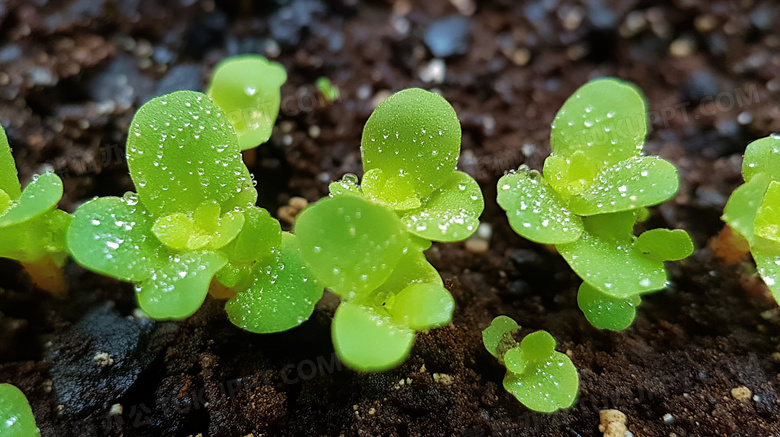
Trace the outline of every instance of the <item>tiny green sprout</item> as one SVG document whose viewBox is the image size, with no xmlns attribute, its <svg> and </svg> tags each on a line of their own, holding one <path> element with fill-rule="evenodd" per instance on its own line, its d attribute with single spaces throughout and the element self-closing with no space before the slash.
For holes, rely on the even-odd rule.
<svg viewBox="0 0 780 437">
<path fill-rule="evenodd" d="M 332 84 L 329 78 L 325 77 L 321 77 L 317 79 L 316 84 L 317 89 L 320 91 L 327 101 L 329 103 L 331 103 L 339 100 L 340 96 L 340 92 L 338 87 Z"/>
<path fill-rule="evenodd" d="M 470 176 L 455 169 L 460 151 L 460 125 L 454 110 L 445 99 L 433 93 L 419 89 L 409 89 L 394 94 L 378 106 L 365 125 L 361 147 L 365 173 L 361 185 L 353 174 L 330 185 L 331 195 L 304 210 L 297 218 L 295 227 L 304 260 L 321 283 L 343 299 L 334 316 L 332 334 L 335 349 L 342 362 L 359 371 L 383 371 L 400 364 L 408 355 L 417 332 L 446 325 L 451 319 L 455 303 L 434 267 L 427 261 L 423 253 L 434 241 L 450 242 L 463 240 L 475 232 L 484 202 L 479 186 Z"/>
<path fill-rule="evenodd" d="M 181 91 L 154 99 L 142 106 L 132 120 L 127 142 L 128 166 L 137 191 L 120 197 L 95 198 L 77 209 L 67 235 L 68 248 L 77 262 L 96 272 L 135 283 L 140 308 L 154 319 L 181 319 L 193 314 L 201 305 L 212 284 L 238 293 L 227 303 L 228 316 L 235 325 L 254 332 L 277 332 L 297 326 L 309 317 L 322 291 L 303 266 L 294 236 L 282 233 L 279 224 L 264 210 L 254 205 L 257 195 L 252 178 L 242 160 L 235 131 L 225 115 L 202 93 Z"/>
<path fill-rule="evenodd" d="M 693 252 L 692 240 L 684 230 L 652 229 L 636 237 L 633 232 L 634 224 L 647 218 L 647 207 L 662 203 L 675 195 L 679 187 L 677 172 L 673 165 L 659 157 L 641 155 L 648 128 L 647 106 L 641 92 L 632 84 L 608 77 L 587 83 L 565 102 L 553 121 L 551 137 L 552 153 L 544 162 L 544 175 L 525 166 L 499 179 L 497 202 L 507 213 L 510 225 L 518 234 L 537 243 L 553 244 L 573 269 L 584 281 L 579 291 L 578 304 L 591 324 L 602 329 L 622 330 L 632 323 L 641 295 L 665 288 L 668 278 L 663 262 L 683 259 Z"/>
<path fill-rule="evenodd" d="M 244 150 L 252 148 L 269 140 L 280 109 L 281 99 L 280 87 L 287 79 L 286 71 L 281 64 L 271 61 L 260 55 L 242 55 L 225 59 L 214 68 L 207 93 L 216 104 L 226 113 L 237 132 L 240 149 Z"/>
<path fill-rule="evenodd" d="M 34 419 L 33 413 L 28 401 L 23 392 L 12 384 L 0 384 L 0 434 L 4 437 L 35 437 L 40 435 Z"/>
<path fill-rule="evenodd" d="M 780 134 L 774 134 L 751 142 L 746 148 L 741 171 L 746 182 L 732 193 L 725 207 L 722 219 L 748 242 L 751 253 L 756 263 L 758 272 L 772 293 L 776 301 L 780 304 Z"/>
<path fill-rule="evenodd" d="M 514 320 L 506 316 L 498 316 L 492 322 L 490 326 L 483 331 L 483 342 L 487 350 L 503 364 L 507 370 L 503 383 L 505 389 L 513 395 L 523 404 L 530 409 L 538 412 L 551 413 L 561 409 L 570 408 L 575 402 L 579 385 L 578 373 L 570 358 L 565 354 L 555 351 L 556 341 L 547 331 L 539 331 L 529 334 L 518 344 L 513 337 L 513 333 L 519 331 L 520 327 Z"/>
<path fill-rule="evenodd" d="M 8 141 L 4 129 L 0 125 L 0 234 L 0 256 L 20 261 L 37 286 L 56 295 L 61 295 L 67 291 L 67 285 L 61 269 L 67 257 L 67 251 L 65 247 L 65 232 L 72 217 L 56 207 L 63 194 L 63 183 L 54 172 L 36 176 L 22 191 Z"/>
</svg>

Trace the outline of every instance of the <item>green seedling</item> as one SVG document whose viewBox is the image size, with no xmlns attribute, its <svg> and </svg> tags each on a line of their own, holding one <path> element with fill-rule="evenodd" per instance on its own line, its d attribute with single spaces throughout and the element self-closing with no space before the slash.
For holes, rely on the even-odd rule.
<svg viewBox="0 0 780 437">
<path fill-rule="evenodd" d="M 774 134 L 748 144 L 746 149 L 742 166 L 742 172 L 745 182 L 732 193 L 725 207 L 722 219 L 748 242 L 751 253 L 756 263 L 758 272 L 772 293 L 776 301 L 780 303 L 780 135 Z"/>
<path fill-rule="evenodd" d="M 207 93 L 216 104 L 227 114 L 237 133 L 240 149 L 244 150 L 252 148 L 268 141 L 280 110 L 281 98 L 280 88 L 287 78 L 286 71 L 281 64 L 270 61 L 259 55 L 242 55 L 225 59 L 216 66 L 213 72 Z"/>
<path fill-rule="evenodd" d="M 538 331 L 527 335 L 519 344 L 512 335 L 521 329 L 514 320 L 506 316 L 498 316 L 492 322 L 490 326 L 483 331 L 483 342 L 487 350 L 505 366 L 507 371 L 503 381 L 504 388 L 528 408 L 538 412 L 551 413 L 561 409 L 569 408 L 574 404 L 578 392 L 579 380 L 578 374 L 570 358 L 565 354 L 555 351 L 556 341 L 547 331 Z"/>
<path fill-rule="evenodd" d="M 0 434 L 4 437 L 35 437 L 40 435 L 33 414 L 32 410 L 26 397 L 18 388 L 10 384 L 0 384 Z"/>
<path fill-rule="evenodd" d="M 56 295 L 63 295 L 68 288 L 62 270 L 67 257 L 67 251 L 65 247 L 65 232 L 72 217 L 56 207 L 63 194 L 63 185 L 59 177 L 53 173 L 47 173 L 34 177 L 22 192 L 14 161 L 4 129 L 0 125 L 0 235 L 0 257 L 10 258 L 20 262 L 37 286 Z"/>
<path fill-rule="evenodd" d="M 326 99 L 328 103 L 331 103 L 339 100 L 340 96 L 340 92 L 338 87 L 332 84 L 329 78 L 325 77 L 319 77 L 316 82 L 316 87 Z"/>
<path fill-rule="evenodd" d="M 445 325 L 451 320 L 454 302 L 437 272 L 428 262 L 423 253 L 434 241 L 457 241 L 465 239 L 476 230 L 484 204 L 480 188 L 471 177 L 455 169 L 460 149 L 460 125 L 453 109 L 441 96 L 419 89 L 408 89 L 392 95 L 373 112 L 364 129 L 361 147 L 365 172 L 361 185 L 353 174 L 331 184 L 331 197 L 321 200 L 303 211 L 296 220 L 295 228 L 306 263 L 324 286 L 340 296 L 342 301 L 334 316 L 332 334 L 335 349 L 342 362 L 355 369 L 363 371 L 383 371 L 400 364 L 408 355 L 417 332 Z"/>
<path fill-rule="evenodd" d="M 641 295 L 662 289 L 668 284 L 664 262 L 685 258 L 693 252 L 692 240 L 684 230 L 654 229 L 635 237 L 632 226 L 647 216 L 646 208 L 673 198 L 679 187 L 677 172 L 673 165 L 659 157 L 643 156 L 642 151 L 648 127 L 646 102 L 635 85 L 607 77 L 585 84 L 566 101 L 553 121 L 551 139 L 552 154 L 544 162 L 544 175 L 525 166 L 499 179 L 497 201 L 506 212 L 511 226 L 521 236 L 538 243 L 553 244 L 583 281 L 577 302 L 587 318 L 595 327 L 616 330 L 626 329 L 634 319 Z"/>
<path fill-rule="evenodd" d="M 128 166 L 137 191 L 120 197 L 97 198 L 79 206 L 67 235 L 68 247 L 75 261 L 96 272 L 135 283 L 140 308 L 154 319 L 181 319 L 193 314 L 204 300 L 210 288 L 230 289 L 234 296 L 227 304 L 228 315 L 234 324 L 254 332 L 277 332 L 297 326 L 309 317 L 322 291 L 303 266 L 294 236 L 282 234 L 279 224 L 264 210 L 254 205 L 257 197 L 253 180 L 242 160 L 235 131 L 225 115 L 203 93 L 181 91 L 151 100 L 139 109 L 132 121 L 127 142 Z"/>
</svg>

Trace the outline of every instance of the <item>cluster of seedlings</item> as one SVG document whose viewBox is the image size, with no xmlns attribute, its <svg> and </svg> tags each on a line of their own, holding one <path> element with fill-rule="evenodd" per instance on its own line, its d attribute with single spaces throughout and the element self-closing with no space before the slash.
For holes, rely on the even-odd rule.
<svg viewBox="0 0 780 437">
<path fill-rule="evenodd" d="M 332 342 L 341 362 L 363 372 L 389 370 L 407 359 L 417 333 L 450 324 L 456 303 L 423 252 L 434 242 L 460 242 L 476 232 L 485 201 L 476 180 L 456 169 L 460 153 L 461 127 L 453 107 L 436 93 L 410 88 L 394 94 L 378 106 L 365 125 L 361 145 L 364 174 L 361 180 L 350 174 L 330 184 L 330 195 L 302 210 L 291 233 L 282 231 L 278 221 L 255 205 L 258 195 L 253 178 L 242 160 L 241 151 L 267 141 L 279 111 L 280 89 L 287 76 L 282 66 L 255 55 L 225 60 L 215 70 L 207 94 L 183 90 L 154 99 L 141 106 L 131 123 L 126 146 L 129 171 L 137 191 L 86 201 L 71 215 L 55 208 L 62 195 L 62 181 L 52 173 L 37 176 L 22 192 L 7 140 L 0 130 L 0 256 L 19 260 L 39 287 L 61 294 L 66 291 L 61 269 L 68 255 L 86 269 L 135 284 L 138 306 L 153 320 L 182 319 L 194 314 L 207 297 L 225 300 L 226 313 L 234 325 L 257 334 L 289 330 L 308 320 L 325 287 L 342 299 L 332 321 Z M 685 259 L 694 249 L 685 230 L 652 229 L 635 236 L 634 226 L 649 216 L 647 208 L 674 197 L 679 184 L 675 167 L 664 159 L 641 154 L 648 129 L 646 102 L 636 86 L 614 79 L 599 79 L 582 86 L 561 108 L 552 124 L 552 151 L 541 173 L 523 166 L 499 179 L 497 199 L 515 232 L 532 241 L 554 246 L 582 279 L 577 301 L 587 320 L 597 328 L 621 330 L 632 324 L 642 295 L 665 288 L 669 280 L 663 262 Z M 555 339 L 542 330 L 515 341 L 518 324 L 501 315 L 483 333 L 484 346 L 507 370 L 503 386 L 528 408 L 545 413 L 573 405 L 579 385 L 576 369 L 567 355 L 555 351 Z M 748 145 L 743 172 L 747 183 L 733 192 L 723 219 L 748 241 L 762 277 L 780 300 L 780 157 L 780 136 L 771 136 Z M 0 430 L 30 436 L 35 426 L 29 406 L 18 388 L 0 384 Z M 323 79 L 316 85 L 328 98 L 337 99 L 339 90 Z"/>
</svg>

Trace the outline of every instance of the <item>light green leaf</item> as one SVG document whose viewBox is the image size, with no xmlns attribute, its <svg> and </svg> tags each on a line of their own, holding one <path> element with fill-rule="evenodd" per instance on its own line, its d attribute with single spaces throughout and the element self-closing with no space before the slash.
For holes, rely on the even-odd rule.
<svg viewBox="0 0 780 437">
<path fill-rule="evenodd" d="M 244 211 L 245 222 L 241 230 L 233 240 L 221 249 L 232 262 L 250 262 L 270 258 L 273 251 L 282 244 L 282 234 L 279 222 L 275 219 L 264 209 L 252 205 Z"/>
<path fill-rule="evenodd" d="M 443 285 L 442 280 L 437 270 L 427 260 L 421 249 L 410 248 L 406 253 L 402 254 L 397 264 L 389 278 L 377 288 L 372 291 L 371 295 L 366 302 L 371 306 L 378 308 L 391 306 L 393 301 L 400 292 L 412 284 L 421 283 L 429 283 Z"/>
<path fill-rule="evenodd" d="M 769 185 L 764 195 L 755 217 L 754 230 L 756 236 L 769 240 L 780 242 L 780 182 L 772 181 Z"/>
<path fill-rule="evenodd" d="M 377 107 L 369 118 L 364 128 L 361 145 L 363 165 L 366 172 L 378 168 L 387 176 L 392 175 L 407 179 L 419 198 L 427 197 L 437 188 L 445 183 L 456 166 L 460 152 L 461 129 L 456 113 L 450 104 L 442 96 L 417 88 L 401 90 L 390 96 Z"/>
<path fill-rule="evenodd" d="M 209 87 L 207 92 L 213 101 L 226 113 L 237 132 L 241 150 L 252 148 L 269 140 L 280 109 L 281 99 L 280 88 L 287 78 L 286 71 L 281 64 L 267 60 L 263 56 L 248 54 L 224 59 L 213 70 Z"/>
<path fill-rule="evenodd" d="M 588 157 L 604 166 L 611 166 L 641 153 L 649 125 L 646 102 L 639 89 L 631 83 L 612 78 L 604 78 L 591 81 L 579 88 L 563 105 L 553 121 L 551 136 L 552 154 L 568 158 L 578 151 L 583 151 Z"/>
<path fill-rule="evenodd" d="M 693 253 L 694 249 L 693 243 L 688 233 L 683 230 L 655 229 L 642 233 L 636 240 L 633 247 L 646 255 L 660 261 L 675 261 L 683 259 L 687 257 Z"/>
<path fill-rule="evenodd" d="M 204 94 L 191 91 L 179 91 L 152 100 L 143 105 L 134 116 L 129 129 L 127 147 L 128 167 L 142 202 L 155 217 L 175 213 L 190 213 L 206 201 L 216 201 L 224 212 L 236 208 L 243 209 L 255 203 L 257 194 L 248 171 L 242 160 L 235 132 L 224 113 Z"/>
<path fill-rule="evenodd" d="M 512 318 L 502 315 L 493 319 L 492 324 L 482 331 L 483 343 L 488 351 L 502 362 L 504 354 L 509 350 L 517 346 L 518 344 L 511 335 L 521 328 Z"/>
<path fill-rule="evenodd" d="M 332 324 L 332 340 L 337 354 L 340 361 L 352 369 L 365 372 L 376 372 L 388 370 L 398 365 L 408 357 L 416 334 L 412 329 L 395 323 L 391 316 L 381 315 L 371 308 L 348 302 L 342 302 L 335 312 Z"/>
<path fill-rule="evenodd" d="M 407 178 L 391 175 L 385 175 L 381 169 L 375 168 L 365 172 L 361 186 L 362 194 L 367 198 L 375 202 L 384 204 L 395 210 L 404 211 L 420 207 L 421 202 L 416 193 L 414 188 Z"/>
<path fill-rule="evenodd" d="M 780 303 L 780 244 L 774 241 L 764 239 L 760 237 L 755 237 L 755 245 L 751 245 L 751 254 L 755 260 L 758 272 L 769 289 L 777 302 Z"/>
<path fill-rule="evenodd" d="M 136 286 L 137 295 L 139 306 L 148 316 L 156 320 L 181 319 L 188 317 L 196 312 L 203 302 L 215 273 L 227 263 L 227 259 L 221 254 L 213 252 L 192 252 L 181 254 L 172 254 L 157 267 L 152 270 L 152 276 Z"/>
<path fill-rule="evenodd" d="M 231 322 L 237 326 L 252 332 L 261 333 L 281 332 L 298 326 L 310 317 L 316 303 L 322 296 L 324 290 L 310 274 L 301 257 L 295 236 L 284 232 L 280 255 L 271 265 L 255 267 L 253 282 L 246 291 L 241 292 L 227 302 L 225 308 Z"/>
<path fill-rule="evenodd" d="M 457 171 L 440 187 L 427 198 L 419 209 L 405 213 L 401 219 L 409 232 L 422 238 L 442 242 L 451 242 L 464 240 L 473 234 L 479 225 L 478 218 L 484 209 L 484 200 L 479 186 L 475 180 L 465 173 Z"/>
<path fill-rule="evenodd" d="M 35 420 L 32 410 L 28 401 L 23 392 L 12 384 L 0 384 L 0 434 L 4 437 L 36 437 L 40 435 Z"/>
<path fill-rule="evenodd" d="M 579 217 L 571 213 L 555 192 L 538 172 L 521 167 L 517 173 L 511 173 L 504 176 L 498 181 L 497 201 L 501 208 L 505 210 L 511 227 L 520 235 L 534 242 L 545 244 L 557 244 L 575 241 L 583 231 L 582 221 Z"/>
<path fill-rule="evenodd" d="M 389 310 L 395 320 L 400 324 L 405 325 L 416 331 L 423 331 L 445 325 L 451 321 L 455 304 L 452 296 L 447 289 L 440 284 L 434 283 L 416 283 L 404 288 L 395 298 Z"/>
<path fill-rule="evenodd" d="M 522 404 L 534 411 L 550 413 L 562 408 L 568 408 L 573 405 L 577 395 L 579 386 L 579 379 L 576 369 L 568 356 L 554 350 L 555 341 L 550 334 L 544 331 L 540 331 L 527 335 L 520 344 L 521 353 L 519 357 L 514 354 L 505 354 L 505 360 L 521 358 L 521 362 L 507 362 L 507 368 L 514 368 L 523 369 L 522 373 L 507 373 L 503 382 L 504 388 L 515 396 Z"/>
<path fill-rule="evenodd" d="M 302 256 L 320 282 L 326 287 L 343 297 L 370 292 L 387 280 L 404 252 L 409 250 L 409 241 L 394 212 L 386 207 L 356 196 L 340 196 L 323 199 L 303 210 L 296 219 L 295 232 L 298 237 Z"/>
<path fill-rule="evenodd" d="M 67 232 L 67 245 L 72 258 L 78 263 L 95 272 L 128 281 L 139 282 L 152 276 L 152 269 L 160 263 L 160 251 L 164 257 L 167 253 L 151 231 L 152 223 L 148 213 L 139 202 L 135 194 L 129 193 L 122 198 L 114 197 L 97 198 L 83 204 L 75 211 L 73 220 Z"/>
<path fill-rule="evenodd" d="M 754 239 L 754 227 L 757 212 L 762 202 L 764 195 L 771 181 L 770 177 L 765 174 L 756 174 L 751 180 L 736 188 L 732 193 L 725 206 L 722 218 L 733 229 L 743 236 L 752 247 Z"/>
<path fill-rule="evenodd" d="M 623 298 L 659 290 L 665 287 L 667 281 L 667 277 L 663 262 L 651 259 L 645 256 L 633 247 L 630 237 L 622 241 L 616 241 L 612 239 L 601 238 L 591 233 L 586 230 L 577 241 L 556 246 L 560 253 L 576 273 L 587 282 L 601 291 L 614 297 Z"/>
<path fill-rule="evenodd" d="M 641 297 L 637 295 L 624 298 L 618 298 L 602 292 L 585 282 L 583 282 L 579 289 L 577 297 L 578 306 L 584 314 L 588 321 L 595 327 L 599 329 L 606 329 L 618 331 L 628 328 L 632 323 L 636 316 L 636 310 L 641 302 Z"/>
<path fill-rule="evenodd" d="M 46 173 L 35 177 L 25 188 L 21 194 L 10 208 L 5 211 L 0 217 L 0 227 L 8 226 L 26 221 L 39 216 L 55 208 L 62 196 L 63 192 L 63 187 L 62 182 L 56 174 L 52 173 Z"/>
<path fill-rule="evenodd" d="M 599 175 L 601 168 L 601 163 L 595 162 L 582 151 L 576 151 L 570 156 L 565 156 L 551 155 L 546 158 L 544 164 L 543 172 L 545 179 L 561 198 L 567 201 L 570 197 L 581 193 L 591 186 L 596 177 Z"/>
<path fill-rule="evenodd" d="M 679 186 L 679 181 L 676 168 L 670 163 L 658 157 L 633 157 L 604 169 L 588 189 L 570 199 L 569 207 L 571 211 L 579 215 L 586 216 L 624 211 L 659 204 L 671 198 L 677 193 Z"/>
<path fill-rule="evenodd" d="M 362 196 L 362 190 L 358 182 L 358 178 L 355 174 L 347 173 L 342 179 L 329 184 L 329 188 L 330 196 L 333 197 L 344 195 L 353 195 Z"/>
<path fill-rule="evenodd" d="M 772 135 L 753 141 L 746 147 L 742 167 L 742 173 L 746 182 L 750 182 L 754 177 L 760 174 L 764 174 L 774 181 L 780 181 L 780 134 L 772 134 Z"/>
<path fill-rule="evenodd" d="M 6 192 L 13 201 L 21 195 L 21 189 L 14 160 L 11 151 L 4 128 L 0 125 L 0 189 Z"/>
</svg>

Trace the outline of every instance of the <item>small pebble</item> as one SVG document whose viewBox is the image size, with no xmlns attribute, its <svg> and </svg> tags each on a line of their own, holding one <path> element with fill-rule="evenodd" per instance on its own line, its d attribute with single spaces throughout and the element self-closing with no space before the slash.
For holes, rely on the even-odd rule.
<svg viewBox="0 0 780 437">
<path fill-rule="evenodd" d="M 481 239 L 486 240 L 490 240 L 490 239 L 492 235 L 492 226 L 488 223 L 480 223 L 476 232 L 476 236 Z"/>
<path fill-rule="evenodd" d="M 123 408 L 122 404 L 118 403 L 111 405 L 111 407 L 109 413 L 109 415 L 121 415 L 123 412 Z"/>
<path fill-rule="evenodd" d="M 628 431 L 626 426 L 627 418 L 625 414 L 618 410 L 601 410 L 599 413 L 600 420 L 599 431 L 603 433 L 604 437 L 624 437 Z"/>
<path fill-rule="evenodd" d="M 693 53 L 695 49 L 695 45 L 694 41 L 688 38 L 677 38 L 670 44 L 669 51 L 670 54 L 675 57 L 685 57 L 689 56 Z"/>
<path fill-rule="evenodd" d="M 456 55 L 464 54 L 468 52 L 468 39 L 470 31 L 470 23 L 468 19 L 459 15 L 453 15 L 432 22 L 424 33 L 424 41 L 433 55 L 441 58 Z"/>
<path fill-rule="evenodd" d="M 388 98 L 391 94 L 392 93 L 388 90 L 381 90 L 376 93 L 372 99 L 371 104 L 373 108 L 376 108 L 380 103 Z"/>
<path fill-rule="evenodd" d="M 675 422 L 675 420 L 674 416 L 668 413 L 664 415 L 663 418 L 664 423 L 669 424 L 671 424 Z"/>
<path fill-rule="evenodd" d="M 318 126 L 314 125 L 309 127 L 308 132 L 309 136 L 314 139 L 318 138 L 319 137 L 321 133 L 321 128 Z"/>
<path fill-rule="evenodd" d="M 419 76 L 422 81 L 426 83 L 433 83 L 438 84 L 443 83 L 446 75 L 446 64 L 442 59 L 434 58 L 427 65 L 420 69 Z"/>
<path fill-rule="evenodd" d="M 465 241 L 464 245 L 466 250 L 471 253 L 478 254 L 482 254 L 487 252 L 489 248 L 489 242 L 483 239 L 475 237 L 470 237 Z"/>
<path fill-rule="evenodd" d="M 751 390 L 745 386 L 741 386 L 732 389 L 731 394 L 734 399 L 741 400 L 747 400 L 751 398 L 752 394 Z"/>
<path fill-rule="evenodd" d="M 453 383 L 453 379 L 450 375 L 442 373 L 433 373 L 433 378 L 435 382 L 440 383 L 446 386 L 448 386 L 452 384 Z"/>
</svg>

